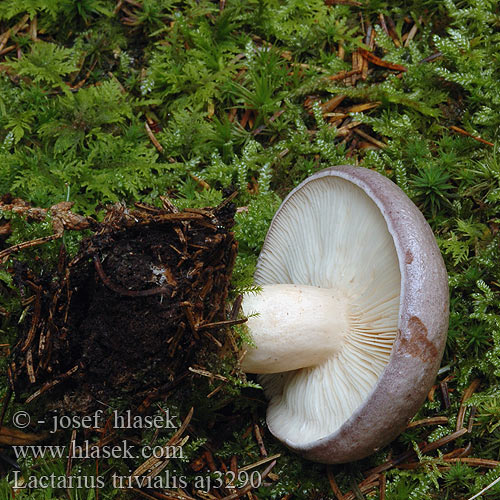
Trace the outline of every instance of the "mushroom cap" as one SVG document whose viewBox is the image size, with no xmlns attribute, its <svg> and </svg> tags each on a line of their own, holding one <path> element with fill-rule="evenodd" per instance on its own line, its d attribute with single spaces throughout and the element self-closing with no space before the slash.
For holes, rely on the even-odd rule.
<svg viewBox="0 0 500 500">
<path fill-rule="evenodd" d="M 312 439 L 296 438 L 300 431 L 297 426 L 291 436 L 289 422 L 299 415 L 286 415 L 287 405 L 282 394 L 295 372 L 278 373 L 259 377 L 270 400 L 266 421 L 270 431 L 287 446 L 310 460 L 326 463 L 345 463 L 366 457 L 391 441 L 402 432 L 424 401 L 437 373 L 446 343 L 449 309 L 448 279 L 445 266 L 432 231 L 421 212 L 398 186 L 377 172 L 362 167 L 338 166 L 325 169 L 306 179 L 287 196 L 273 218 L 259 258 L 254 281 L 259 285 L 270 285 L 285 282 L 283 276 L 288 273 L 285 267 L 297 258 L 283 259 L 280 255 L 282 242 L 294 248 L 293 236 L 283 234 L 289 232 L 283 220 L 290 216 L 290 207 L 299 212 L 301 203 L 307 203 L 310 211 L 318 210 L 315 221 L 297 221 L 296 224 L 313 226 L 317 228 L 328 227 L 327 216 L 336 216 L 325 212 L 324 207 L 314 201 L 314 191 L 320 184 L 333 185 L 350 183 L 360 189 L 380 212 L 392 238 L 400 272 L 399 314 L 394 327 L 394 338 L 387 363 L 359 406 L 334 431 Z M 309 382 L 296 392 L 311 404 L 311 390 L 313 382 Z M 308 276 L 304 285 L 326 286 L 314 281 L 319 278 Z M 291 273 L 293 284 L 306 272 Z M 319 407 L 308 410 L 309 414 L 329 411 Z M 321 250 L 315 257 L 324 257 Z M 310 195 L 301 196 L 312 188 Z M 347 221 L 350 214 L 347 208 Z"/>
</svg>

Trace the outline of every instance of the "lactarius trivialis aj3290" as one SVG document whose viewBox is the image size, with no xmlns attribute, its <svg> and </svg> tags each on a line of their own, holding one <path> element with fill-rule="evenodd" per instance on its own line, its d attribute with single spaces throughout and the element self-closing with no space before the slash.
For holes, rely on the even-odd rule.
<svg viewBox="0 0 500 500">
<path fill-rule="evenodd" d="M 403 430 L 424 401 L 437 373 L 446 341 L 449 307 L 447 273 L 432 231 L 421 213 L 400 188 L 383 176 L 371 170 L 349 166 L 326 168 L 307 179 L 288 195 L 273 219 L 258 262 L 254 281 L 263 288 L 261 293 L 247 295 L 242 303 L 255 346 L 248 346 L 242 364 L 244 371 L 258 374 L 270 401 L 266 421 L 272 433 L 289 447 L 310 460 L 328 463 L 343 463 L 363 458 L 390 442 Z"/>
</svg>

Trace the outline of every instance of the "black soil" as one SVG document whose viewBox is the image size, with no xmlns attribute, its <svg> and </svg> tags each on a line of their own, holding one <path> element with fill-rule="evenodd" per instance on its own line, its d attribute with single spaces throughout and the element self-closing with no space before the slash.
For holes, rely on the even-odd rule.
<svg viewBox="0 0 500 500">
<path fill-rule="evenodd" d="M 25 285 L 33 290 L 35 298 L 25 334 L 15 347 L 9 375 L 16 397 L 37 407 L 44 400 L 51 408 L 63 408 L 67 412 L 86 414 L 113 401 L 119 400 L 128 406 L 139 410 L 161 396 L 163 392 L 189 373 L 188 368 L 193 365 L 210 366 L 216 362 L 226 342 L 224 328 L 211 324 L 227 320 L 226 301 L 237 245 L 230 230 L 233 224 L 234 206 L 229 202 L 219 207 L 178 212 L 167 202 L 163 210 L 145 206 L 131 212 L 123 206 L 114 206 L 91 237 L 83 241 L 79 252 L 71 261 L 60 263 L 59 269 L 51 283 L 43 282 L 32 276 L 25 276 Z"/>
</svg>

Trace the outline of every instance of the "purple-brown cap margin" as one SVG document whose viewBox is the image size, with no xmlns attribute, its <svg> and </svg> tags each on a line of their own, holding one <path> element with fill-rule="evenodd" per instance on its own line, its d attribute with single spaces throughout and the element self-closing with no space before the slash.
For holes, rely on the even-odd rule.
<svg viewBox="0 0 500 500">
<path fill-rule="evenodd" d="M 446 342 L 449 310 L 448 277 L 442 257 L 431 229 L 420 211 L 400 188 L 387 178 L 377 172 L 364 168 L 345 165 L 327 168 L 311 176 L 294 189 L 285 199 L 273 219 L 268 234 L 274 230 L 273 223 L 288 200 L 307 183 L 331 176 L 339 177 L 353 183 L 364 191 L 379 208 L 392 235 L 399 260 L 401 276 L 401 289 L 398 331 L 388 363 L 372 391 L 360 408 L 335 432 L 318 440 L 302 445 L 295 445 L 292 439 L 283 443 L 309 460 L 326 463 L 344 463 L 364 458 L 390 442 L 402 432 L 423 403 L 438 371 Z M 255 277 L 259 284 L 259 271 L 262 261 L 258 262 Z"/>
</svg>

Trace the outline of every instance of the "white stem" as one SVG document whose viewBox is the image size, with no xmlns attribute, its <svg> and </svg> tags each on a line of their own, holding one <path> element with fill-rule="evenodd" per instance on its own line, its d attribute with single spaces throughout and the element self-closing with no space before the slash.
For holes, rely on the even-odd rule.
<svg viewBox="0 0 500 500">
<path fill-rule="evenodd" d="M 245 345 L 247 352 L 242 361 L 242 370 L 251 373 L 277 373 L 317 365 L 325 361 L 341 350 L 344 338 L 349 328 L 348 303 L 346 296 L 336 294 L 336 290 L 303 285 L 288 284 L 264 285 L 261 293 L 244 295 L 242 306 L 243 314 L 249 318 L 247 322 L 255 347 Z"/>
</svg>

